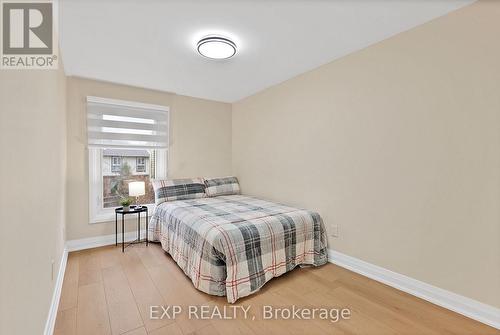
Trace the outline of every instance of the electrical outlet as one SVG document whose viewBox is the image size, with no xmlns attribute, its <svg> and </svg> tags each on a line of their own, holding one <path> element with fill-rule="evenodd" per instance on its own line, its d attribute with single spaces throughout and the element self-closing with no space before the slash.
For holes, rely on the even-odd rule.
<svg viewBox="0 0 500 335">
<path fill-rule="evenodd" d="M 331 230 L 331 234 L 329 234 L 333 237 L 339 237 L 339 227 L 338 225 L 334 225 L 335 226 L 332 226 Z"/>
</svg>

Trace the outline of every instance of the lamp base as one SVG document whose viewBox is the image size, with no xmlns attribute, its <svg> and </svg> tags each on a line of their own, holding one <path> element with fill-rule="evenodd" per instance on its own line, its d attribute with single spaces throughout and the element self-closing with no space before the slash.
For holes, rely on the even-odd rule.
<svg viewBox="0 0 500 335">
<path fill-rule="evenodd" d="M 136 201 L 135 208 L 140 208 L 143 206 L 138 203 L 138 197 L 136 197 Z"/>
</svg>

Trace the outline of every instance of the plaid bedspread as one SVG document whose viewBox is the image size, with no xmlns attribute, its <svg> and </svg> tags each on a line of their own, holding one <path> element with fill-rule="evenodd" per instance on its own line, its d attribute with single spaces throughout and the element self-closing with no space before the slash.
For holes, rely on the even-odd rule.
<svg viewBox="0 0 500 335">
<path fill-rule="evenodd" d="M 151 219 L 150 230 L 153 241 L 160 241 L 164 250 L 168 252 L 190 278 L 197 289 L 212 295 L 226 296 L 229 303 L 257 291 L 269 280 L 291 270 L 299 265 L 311 265 L 318 266 L 327 262 L 327 237 L 321 217 L 317 213 L 241 195 L 231 195 L 217 197 L 166 202 L 157 206 Z"/>
</svg>

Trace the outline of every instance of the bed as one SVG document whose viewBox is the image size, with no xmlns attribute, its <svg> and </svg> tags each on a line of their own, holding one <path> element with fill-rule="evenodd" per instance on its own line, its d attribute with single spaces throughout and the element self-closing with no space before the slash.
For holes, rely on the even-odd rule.
<svg viewBox="0 0 500 335">
<path fill-rule="evenodd" d="M 229 303 L 233 303 L 238 299 L 258 291 L 266 282 L 287 272 L 298 266 L 319 266 L 327 263 L 327 238 L 321 216 L 316 212 L 295 208 L 249 196 L 231 194 L 207 197 L 201 195 L 192 199 L 179 199 L 161 202 L 156 206 L 150 222 L 150 240 L 161 243 L 162 248 L 168 252 L 190 279 L 196 288 L 211 295 L 226 296 Z M 179 187 L 181 191 L 189 188 Z"/>
</svg>

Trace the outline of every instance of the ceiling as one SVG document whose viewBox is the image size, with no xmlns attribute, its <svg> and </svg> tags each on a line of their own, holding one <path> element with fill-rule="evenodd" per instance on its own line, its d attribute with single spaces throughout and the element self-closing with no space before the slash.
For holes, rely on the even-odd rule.
<svg viewBox="0 0 500 335">
<path fill-rule="evenodd" d="M 326 63 L 455 10 L 474 1 L 470 0 L 369 0 L 333 1 L 321 0 L 227 1 L 105 0 L 60 0 L 61 50 L 66 74 L 170 92 L 185 95 L 227 102 L 233 102 Z M 223 61 L 210 60 L 202 57 L 196 52 L 196 42 L 202 37 L 209 34 L 222 34 L 232 38 L 238 46 L 238 52 L 233 58 Z"/>
</svg>

